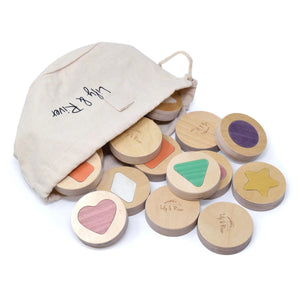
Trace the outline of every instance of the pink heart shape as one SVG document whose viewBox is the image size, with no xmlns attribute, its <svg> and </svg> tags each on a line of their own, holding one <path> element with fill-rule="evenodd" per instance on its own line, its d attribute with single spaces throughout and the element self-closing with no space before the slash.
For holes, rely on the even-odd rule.
<svg viewBox="0 0 300 300">
<path fill-rule="evenodd" d="M 114 219 L 116 212 L 116 204 L 112 200 L 108 199 L 104 199 L 95 206 L 86 206 L 80 209 L 78 215 L 78 219 L 81 224 L 88 229 L 96 233 L 101 234 L 105 234 L 108 229 L 112 223 Z"/>
</svg>

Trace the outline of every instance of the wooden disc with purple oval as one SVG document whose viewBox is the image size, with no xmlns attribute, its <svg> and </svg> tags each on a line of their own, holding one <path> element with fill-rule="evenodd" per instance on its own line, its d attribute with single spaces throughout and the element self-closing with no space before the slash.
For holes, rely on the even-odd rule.
<svg viewBox="0 0 300 300">
<path fill-rule="evenodd" d="M 243 162 L 247 162 L 253 160 L 259 156 L 263 151 L 266 147 L 267 139 L 265 132 L 261 125 L 255 120 L 249 116 L 244 114 L 237 113 L 233 113 L 226 116 L 220 123 L 216 131 L 216 138 L 218 145 L 222 152 L 231 158 L 235 160 Z"/>
</svg>

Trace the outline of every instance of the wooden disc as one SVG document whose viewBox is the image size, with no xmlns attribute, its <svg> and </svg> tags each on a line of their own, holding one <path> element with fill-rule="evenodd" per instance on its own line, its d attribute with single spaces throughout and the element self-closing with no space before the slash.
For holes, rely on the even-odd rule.
<svg viewBox="0 0 300 300">
<path fill-rule="evenodd" d="M 217 202 L 219 203 L 214 203 L 206 207 L 200 214 L 198 221 L 198 236 L 201 242 L 211 251 L 221 254 L 234 254 L 244 249 L 249 243 L 251 239 L 253 231 L 253 222 L 251 217 L 246 210 L 237 204 L 226 202 Z"/>
<path fill-rule="evenodd" d="M 214 199 L 221 196 L 227 192 L 227 191 L 230 187 L 232 179 L 233 173 L 232 167 L 230 163 L 224 156 L 219 153 L 212 151 L 203 151 L 203 153 L 205 153 L 211 156 L 216 160 L 219 165 L 221 173 L 221 177 L 219 185 L 217 190 L 210 198 L 210 199 Z"/>
<path fill-rule="evenodd" d="M 100 157 L 98 153 L 96 153 L 86 161 L 81 164 L 75 169 L 72 172 L 56 185 L 55 190 L 60 193 L 67 196 L 74 196 L 83 194 L 89 192 L 95 188 L 99 182 L 101 178 L 102 174 L 102 165 Z"/>
<path fill-rule="evenodd" d="M 102 148 L 101 148 L 97 150 L 97 152 L 100 157 L 102 164 L 103 166 L 103 162 L 104 156 Z"/>
<path fill-rule="evenodd" d="M 127 212 L 122 200 L 119 197 L 112 193 L 104 191 L 97 191 L 86 194 L 76 204 L 73 210 L 72 217 L 72 227 L 76 235 L 86 244 L 95 247 L 103 247 L 108 246 L 116 242 L 125 232 L 127 226 L 128 220 Z"/>
<path fill-rule="evenodd" d="M 263 211 L 272 209 L 279 205 L 284 198 L 286 187 L 286 182 L 282 173 L 274 166 L 263 162 L 250 162 L 240 167 L 235 173 L 233 179 L 233 184 L 232 188 L 235 199 L 242 205 L 252 210 Z"/>
<path fill-rule="evenodd" d="M 191 231 L 196 225 L 197 221 L 200 211 L 200 201 L 190 201 L 182 199 L 178 197 L 171 192 L 167 186 L 164 186 L 159 188 L 152 192 L 146 202 L 146 219 L 151 228 L 157 232 L 164 235 L 171 236 L 177 236 L 185 234 Z"/>
<path fill-rule="evenodd" d="M 209 198 L 212 195 L 217 191 L 221 174 L 219 165 L 211 156 L 200 151 L 195 152 L 188 152 L 182 153 L 174 157 L 170 162 L 167 168 L 167 183 L 171 191 L 179 197 L 184 199 L 193 200 Z"/>
<path fill-rule="evenodd" d="M 178 92 L 175 92 L 152 111 L 147 115 L 150 118 L 157 121 L 170 121 L 175 119 L 180 111 L 182 107 L 182 100 Z"/>
<path fill-rule="evenodd" d="M 180 147 L 178 143 L 174 139 L 167 135 L 163 135 L 162 143 L 161 148 L 159 154 L 155 158 L 145 164 L 141 164 L 134 166 L 146 174 L 151 181 L 164 181 L 166 178 L 166 172 L 168 164 L 174 156 L 178 155 L 182 152 Z"/>
<path fill-rule="evenodd" d="M 153 121 L 147 118 L 142 118 L 138 122 L 118 136 L 109 143 L 111 151 L 113 155 L 123 162 L 130 164 L 142 164 L 147 162 L 151 160 L 159 153 L 162 141 L 162 134 L 160 129 L 157 124 Z"/>
<path fill-rule="evenodd" d="M 116 167 L 105 172 L 98 186 L 97 185 L 97 190 L 102 190 L 111 192 L 115 194 L 122 199 L 125 206 L 129 215 L 133 215 L 143 210 L 145 206 L 145 202 L 149 195 L 150 191 L 150 183 L 146 175 L 139 170 L 135 168 L 131 167 Z"/>
<path fill-rule="evenodd" d="M 181 146 L 184 151 L 209 150 L 215 151 L 219 151 L 215 137 L 215 132 L 218 125 L 221 120 L 219 117 L 211 113 L 203 111 L 195 111 L 186 114 L 181 117 L 178 121 L 176 125 L 176 139 Z"/>
<path fill-rule="evenodd" d="M 220 123 L 216 131 L 216 138 L 219 148 L 227 155 L 234 160 L 243 162 L 247 162 L 255 159 L 262 153 L 266 146 L 267 142 L 267 138 L 264 130 L 258 122 L 252 118 L 244 114 L 236 113 L 232 113 L 234 114 L 227 115 Z"/>
</svg>

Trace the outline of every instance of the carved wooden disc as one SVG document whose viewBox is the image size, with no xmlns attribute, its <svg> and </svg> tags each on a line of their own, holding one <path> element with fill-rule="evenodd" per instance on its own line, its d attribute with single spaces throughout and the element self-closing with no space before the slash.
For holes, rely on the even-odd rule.
<svg viewBox="0 0 300 300">
<path fill-rule="evenodd" d="M 111 192 L 115 194 L 122 199 L 125 206 L 127 210 L 129 216 L 136 214 L 144 209 L 146 200 L 150 193 L 150 183 L 146 175 L 136 168 L 122 166 L 124 167 L 119 167 L 113 168 L 105 172 L 98 186 L 97 185 L 97 190 L 102 190 Z"/>
<path fill-rule="evenodd" d="M 168 164 L 172 158 L 181 153 L 181 149 L 178 143 L 171 137 L 167 135 L 163 135 L 162 145 L 160 151 L 156 157 L 150 161 L 144 164 L 141 164 L 134 166 L 146 174 L 151 181 L 162 181 L 166 179 L 166 172 Z"/>
<path fill-rule="evenodd" d="M 217 151 L 219 150 L 215 137 L 215 132 L 218 125 L 221 120 L 219 117 L 211 113 L 203 111 L 195 111 L 186 114 L 181 117 L 178 121 L 176 125 L 176 139 L 181 146 L 184 151 L 208 150 Z"/>
<path fill-rule="evenodd" d="M 56 185 L 55 190 L 60 193 L 64 195 L 71 196 L 80 195 L 89 192 L 95 188 L 99 182 L 101 178 L 102 174 L 102 163 L 99 155 L 100 154 L 96 153 L 86 161 L 81 164 L 60 182 Z"/>
<path fill-rule="evenodd" d="M 264 130 L 258 122 L 252 118 L 244 114 L 237 113 L 233 113 L 223 118 L 218 127 L 216 131 L 216 139 L 219 147 L 226 155 L 235 160 L 243 162 L 247 162 L 255 159 L 262 153 L 266 146 L 267 142 L 267 138 Z"/>
<path fill-rule="evenodd" d="M 221 171 L 218 163 L 210 155 L 206 154 L 201 151 L 189 152 L 182 153 L 174 157 L 170 162 L 167 168 L 167 183 L 170 190 L 180 198 L 192 200 L 203 199 L 208 198 L 216 192 L 220 181 Z"/>
<path fill-rule="evenodd" d="M 221 177 L 219 185 L 217 190 L 209 199 L 213 199 L 221 196 L 227 192 L 227 191 L 230 187 L 232 179 L 233 173 L 232 167 L 229 161 L 222 154 L 212 151 L 201 151 L 211 156 L 216 160 L 219 165 L 221 173 Z"/>
<path fill-rule="evenodd" d="M 164 235 L 171 236 L 177 236 L 185 234 L 192 230 L 196 225 L 198 216 L 200 212 L 200 201 L 190 201 L 182 199 L 178 197 L 171 192 L 167 186 L 164 186 L 159 188 L 152 192 L 146 202 L 146 219 L 151 228 L 157 232 Z"/>
<path fill-rule="evenodd" d="M 214 203 L 206 207 L 200 214 L 198 221 L 198 235 L 201 242 L 211 251 L 221 254 L 234 254 L 244 249 L 249 243 L 251 239 L 253 231 L 253 222 L 251 217 L 246 210 L 237 204 L 226 202 L 217 202 L 219 203 Z"/>
<path fill-rule="evenodd" d="M 286 182 L 283 174 L 274 166 L 263 162 L 250 162 L 240 167 L 235 173 L 233 179 L 233 184 L 232 188 L 235 199 L 242 205 L 253 210 L 263 211 L 272 209 L 279 205 L 284 198 L 286 187 Z"/>
<path fill-rule="evenodd" d="M 111 245 L 121 238 L 127 227 L 128 218 L 126 209 L 122 201 L 119 197 L 112 193 L 104 191 L 97 191 L 86 194 L 78 201 L 75 206 L 72 213 L 72 227 L 75 233 L 85 244 L 95 247 L 103 247 Z"/>
<path fill-rule="evenodd" d="M 153 121 L 147 118 L 143 118 L 140 120 L 131 127 L 111 141 L 109 143 L 111 151 L 115 157 L 124 162 L 130 164 L 142 164 L 147 162 L 151 160 L 159 153 L 162 141 L 162 134 L 160 129 L 157 124 Z"/>
</svg>

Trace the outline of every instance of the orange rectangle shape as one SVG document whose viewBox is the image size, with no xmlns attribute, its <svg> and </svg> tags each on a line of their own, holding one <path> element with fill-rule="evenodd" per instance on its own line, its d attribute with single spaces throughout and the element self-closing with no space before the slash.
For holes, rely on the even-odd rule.
<svg viewBox="0 0 300 300">
<path fill-rule="evenodd" d="M 159 165 L 162 161 L 168 157 L 175 149 L 174 146 L 164 139 L 162 139 L 162 143 L 160 151 L 158 155 L 153 159 L 145 164 L 148 168 L 152 169 Z"/>
<path fill-rule="evenodd" d="M 85 181 L 90 174 L 94 171 L 94 167 L 89 163 L 88 162 L 84 162 L 81 164 L 68 175 L 73 178 L 75 180 L 79 182 L 81 182 Z"/>
</svg>

